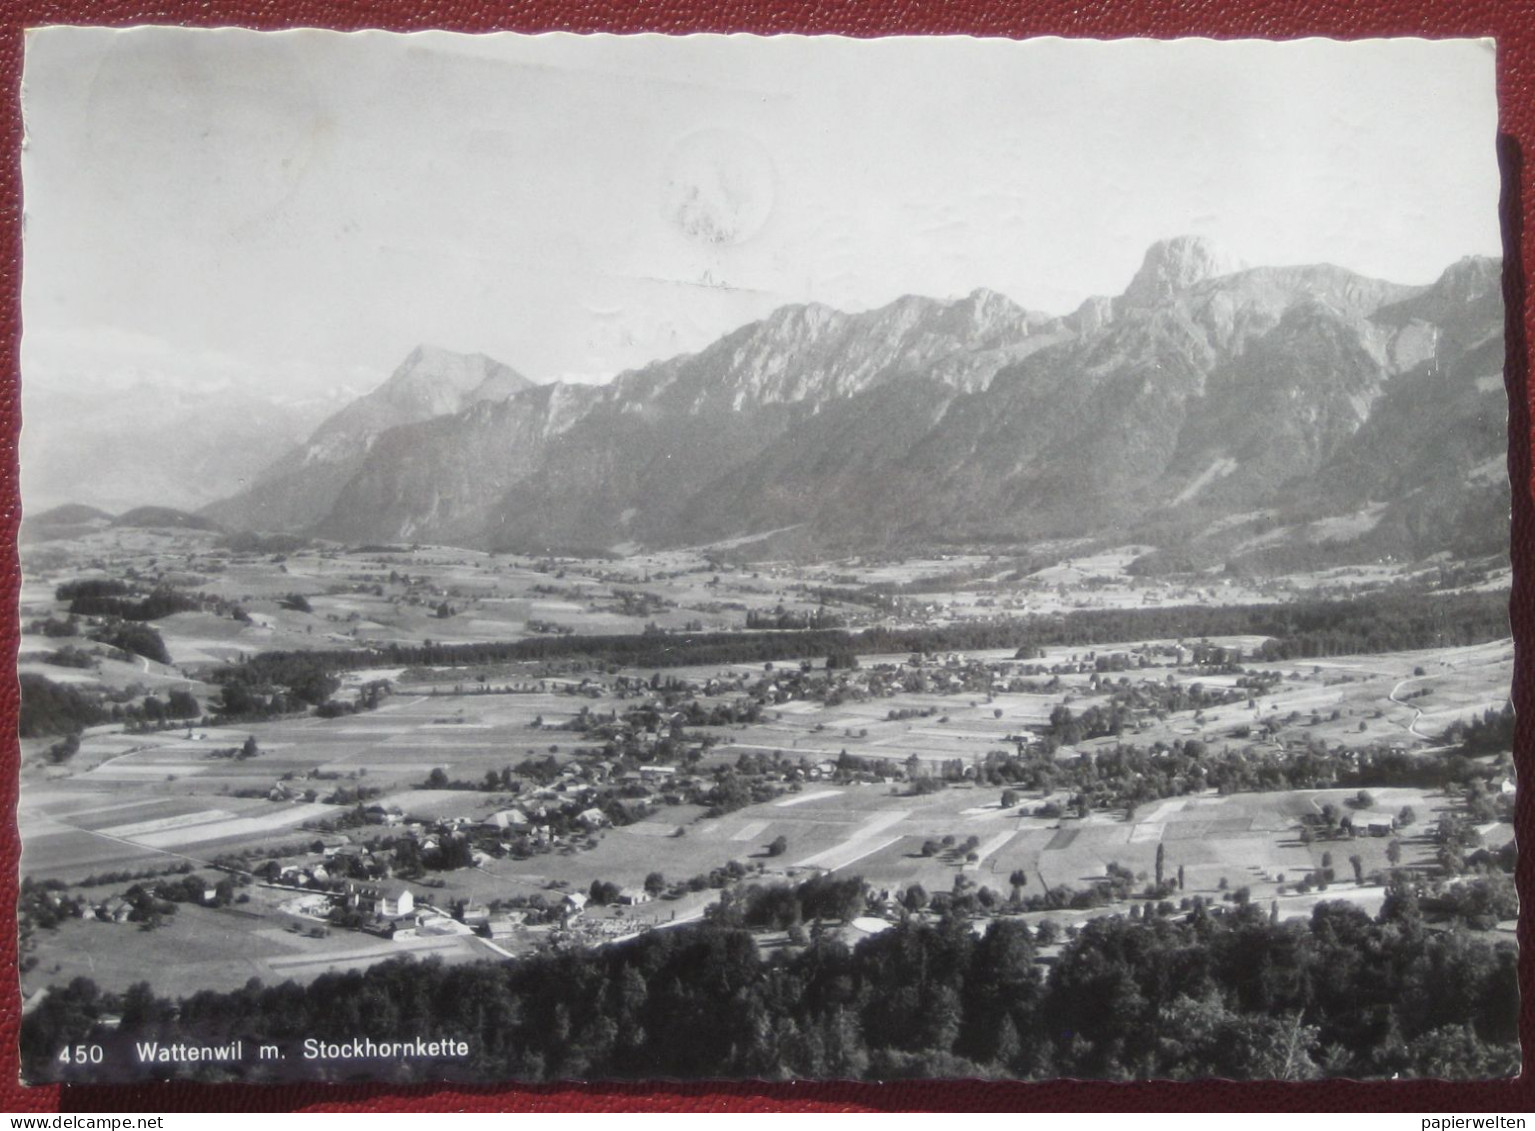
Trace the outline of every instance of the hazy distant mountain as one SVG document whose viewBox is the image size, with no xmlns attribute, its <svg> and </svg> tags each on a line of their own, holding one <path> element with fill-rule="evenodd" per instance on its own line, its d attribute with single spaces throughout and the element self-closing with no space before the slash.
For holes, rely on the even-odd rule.
<svg viewBox="0 0 1535 1131">
<path fill-rule="evenodd" d="M 416 348 L 382 385 L 350 403 L 320 424 L 304 444 L 265 468 L 248 489 L 206 508 L 206 515 L 228 526 L 272 530 L 296 530 L 323 520 L 376 441 L 392 429 L 460 411 L 481 403 L 500 401 L 533 387 L 531 382 L 507 366 L 483 355 L 464 355 L 428 346 Z"/>
<path fill-rule="evenodd" d="M 156 506 L 144 506 L 132 509 L 112 519 L 113 526 L 153 529 L 175 528 L 201 530 L 218 530 L 215 523 L 203 516 L 193 514 L 173 508 Z"/>
<path fill-rule="evenodd" d="M 1442 548 L 1507 548 L 1507 489 L 1499 264 L 1466 259 L 1429 287 L 1396 286 L 1331 266 L 1246 268 L 1201 238 L 1183 237 L 1155 244 L 1122 295 L 1091 300 L 1062 319 L 1030 312 L 987 290 L 950 302 L 909 296 L 870 313 L 846 314 L 818 305 L 786 307 L 694 354 L 658 362 L 599 387 L 549 385 L 455 407 L 445 385 L 392 416 L 406 374 L 427 365 L 414 355 L 387 384 L 322 425 L 300 456 L 282 462 L 251 492 L 208 511 L 222 520 L 351 540 L 417 540 L 525 549 L 694 544 L 794 527 L 796 546 L 809 551 L 956 542 L 1134 535 L 1204 559 L 1267 562 L 1288 546 L 1334 554 L 1427 554 Z M 475 383 L 458 369 L 457 396 Z"/>
<path fill-rule="evenodd" d="M 231 388 L 169 387 L 148 379 L 120 388 L 101 388 L 86 377 L 56 386 L 28 385 L 24 374 L 20 456 L 24 503 L 30 512 L 76 501 L 115 511 L 150 502 L 193 510 L 230 494 L 301 441 L 325 411 L 316 405 L 278 402 L 256 391 Z"/>
<path fill-rule="evenodd" d="M 85 504 L 65 504 L 48 510 L 24 514 L 19 533 L 21 543 L 80 537 L 106 529 L 112 524 L 113 515 L 105 511 Z"/>
</svg>

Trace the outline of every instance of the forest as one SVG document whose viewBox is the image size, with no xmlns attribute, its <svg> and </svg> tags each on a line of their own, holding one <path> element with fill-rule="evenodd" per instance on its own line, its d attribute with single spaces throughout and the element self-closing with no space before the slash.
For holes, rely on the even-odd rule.
<svg viewBox="0 0 1535 1131">
<path fill-rule="evenodd" d="M 22 673 L 18 676 L 20 689 L 19 735 L 24 738 L 78 733 L 86 727 L 107 721 L 111 715 L 100 695 L 65 684 L 58 684 L 36 673 Z"/>
<path fill-rule="evenodd" d="M 250 983 L 234 993 L 201 992 L 174 1002 L 140 985 L 114 996 L 82 978 L 51 992 L 22 1022 L 23 1075 L 31 1082 L 102 1078 L 101 1067 L 61 1065 L 59 1050 L 81 1043 L 101 1045 L 114 1078 L 474 1080 L 608 1078 L 1145 1078 L 1500 1077 L 1518 1072 L 1518 977 L 1515 945 L 1425 925 L 1413 888 L 1397 883 L 1376 920 L 1346 902 L 1321 903 L 1309 919 L 1277 923 L 1259 906 L 1197 906 L 1186 916 L 1093 919 L 1040 962 L 1042 938 L 1021 921 L 996 921 L 978 938 L 964 918 L 908 919 L 849 947 L 815 921 L 805 944 L 765 955 L 749 931 L 714 923 L 657 931 L 608 948 L 564 950 L 500 964 L 444 965 L 398 959 L 362 972 L 324 974 L 308 986 Z M 468 1058 L 436 1061 L 306 1061 L 293 1054 L 304 1038 L 341 1041 L 362 1038 L 466 1040 Z M 219 1044 L 236 1038 L 285 1048 L 286 1060 L 211 1064 L 138 1064 L 132 1046 L 145 1039 Z M 841 891 L 823 886 L 812 899 L 835 906 Z"/>
</svg>

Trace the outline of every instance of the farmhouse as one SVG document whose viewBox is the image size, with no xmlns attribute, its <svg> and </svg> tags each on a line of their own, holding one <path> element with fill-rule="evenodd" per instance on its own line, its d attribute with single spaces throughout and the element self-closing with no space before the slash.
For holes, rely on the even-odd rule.
<svg viewBox="0 0 1535 1131">
<path fill-rule="evenodd" d="M 127 921 L 132 912 L 132 906 L 120 896 L 114 896 L 95 908 L 96 916 L 105 921 L 120 923 Z"/>
<path fill-rule="evenodd" d="M 419 920 L 411 914 L 391 918 L 387 917 L 366 925 L 361 928 L 365 932 L 390 940 L 404 940 L 418 937 L 419 929 Z"/>
<path fill-rule="evenodd" d="M 504 913 L 489 918 L 485 923 L 478 925 L 477 930 L 480 935 L 493 941 L 510 938 L 523 923 L 523 915 L 511 913 Z"/>
<path fill-rule="evenodd" d="M 374 914 L 385 919 L 393 919 L 411 914 L 415 906 L 413 893 L 402 884 L 394 883 L 379 885 L 348 883 L 345 889 L 345 901 L 347 906 L 365 914 Z"/>
<path fill-rule="evenodd" d="M 387 918 L 409 915 L 414 908 L 414 894 L 402 884 L 387 884 L 382 887 L 382 893 L 379 905 L 379 913 Z"/>
<path fill-rule="evenodd" d="M 528 818 L 522 811 L 514 808 L 509 808 L 490 815 L 481 823 L 485 827 L 503 831 L 510 829 L 522 829 L 529 823 Z"/>
</svg>

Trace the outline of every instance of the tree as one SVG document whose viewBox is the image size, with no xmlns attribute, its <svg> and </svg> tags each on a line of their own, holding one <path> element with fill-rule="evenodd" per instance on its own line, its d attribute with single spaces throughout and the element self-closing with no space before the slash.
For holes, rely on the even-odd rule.
<svg viewBox="0 0 1535 1131">
<path fill-rule="evenodd" d="M 1165 846 L 1159 842 L 1156 849 L 1155 858 L 1155 881 L 1158 888 L 1162 887 L 1164 880 L 1165 850 Z"/>
<path fill-rule="evenodd" d="M 243 744 L 237 757 L 242 760 L 251 758 L 257 756 L 260 751 L 254 736 L 248 736 Z"/>
<path fill-rule="evenodd" d="M 297 673 L 289 678 L 289 690 L 294 697 L 312 706 L 318 706 L 326 702 L 340 687 L 340 680 L 318 667 L 312 667 Z"/>
<path fill-rule="evenodd" d="M 767 847 L 767 852 L 769 856 L 774 857 L 781 856 L 786 852 L 788 845 L 786 837 L 781 835 L 773 840 Z"/>
<path fill-rule="evenodd" d="M 121 622 L 98 633 L 91 638 L 97 641 L 158 663 L 171 664 L 171 658 L 162 639 L 156 630 L 145 624 Z"/>
<path fill-rule="evenodd" d="M 1028 877 L 1026 871 L 1022 869 L 1016 869 L 1009 875 L 1009 882 L 1012 888 L 1012 900 L 1017 903 L 1021 898 L 1022 889 L 1026 886 Z"/>
<path fill-rule="evenodd" d="M 174 690 L 169 693 L 165 714 L 170 718 L 187 719 L 200 717 L 201 711 L 196 697 L 186 690 Z"/>
<path fill-rule="evenodd" d="M 1399 874 L 1388 886 L 1379 916 L 1381 922 L 1396 922 L 1415 925 L 1421 923 L 1421 910 L 1415 888 L 1412 882 L 1402 879 Z"/>
<path fill-rule="evenodd" d="M 231 718 L 237 718 L 264 712 L 266 708 L 265 699 L 254 694 L 244 682 L 232 681 L 224 685 L 221 689 L 219 703 L 215 709 L 218 714 Z"/>
<path fill-rule="evenodd" d="M 1349 860 L 1354 872 L 1355 880 L 1356 884 L 1363 884 L 1363 860 L 1358 854 L 1349 856 Z"/>
<path fill-rule="evenodd" d="M 644 883 L 644 890 L 652 896 L 656 896 L 665 891 L 667 885 L 663 874 L 658 871 L 653 871 L 646 876 Z"/>
<path fill-rule="evenodd" d="M 18 677 L 21 695 L 19 729 L 22 737 L 36 737 L 44 735 L 77 733 L 85 727 L 107 720 L 110 716 L 99 696 L 65 684 L 56 684 L 42 676 L 24 672 Z"/>
<path fill-rule="evenodd" d="M 1397 839 L 1392 839 L 1388 844 L 1386 850 L 1386 855 L 1389 863 L 1394 866 L 1400 863 L 1402 856 L 1402 848 L 1401 841 Z"/>
<path fill-rule="evenodd" d="M 1022 1058 L 1022 1047 L 1017 1028 L 1010 1015 L 1004 1014 L 1003 1019 L 998 1031 L 995 1056 L 993 1062 L 1004 1076 L 1015 1076 L 1020 1074 Z"/>
</svg>

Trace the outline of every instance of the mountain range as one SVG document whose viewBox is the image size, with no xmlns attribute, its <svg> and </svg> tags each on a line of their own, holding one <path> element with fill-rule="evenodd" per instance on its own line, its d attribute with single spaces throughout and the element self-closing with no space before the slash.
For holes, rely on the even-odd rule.
<svg viewBox="0 0 1535 1131">
<path fill-rule="evenodd" d="M 822 554 L 960 544 L 1018 545 L 1045 539 L 1117 539 L 1158 545 L 1167 566 L 1233 561 L 1281 569 L 1319 556 L 1333 562 L 1508 551 L 1507 404 L 1503 383 L 1503 309 L 1499 260 L 1464 258 L 1428 287 L 1385 283 L 1334 266 L 1246 267 L 1198 236 L 1157 242 L 1122 295 L 1090 299 L 1065 317 L 1029 311 L 986 289 L 952 301 L 907 296 L 876 310 L 848 314 L 816 304 L 786 306 L 696 352 L 623 373 L 605 385 L 533 384 L 494 360 L 420 348 L 380 387 L 323 422 L 305 445 L 275 461 L 245 490 L 203 510 L 226 527 L 305 533 L 345 541 L 421 541 L 536 552 L 698 545 L 756 537 L 787 553 Z"/>
</svg>

